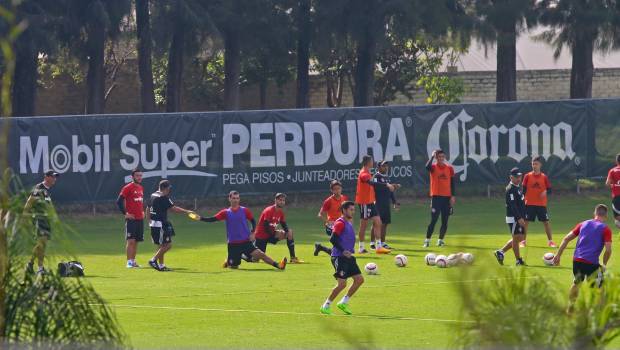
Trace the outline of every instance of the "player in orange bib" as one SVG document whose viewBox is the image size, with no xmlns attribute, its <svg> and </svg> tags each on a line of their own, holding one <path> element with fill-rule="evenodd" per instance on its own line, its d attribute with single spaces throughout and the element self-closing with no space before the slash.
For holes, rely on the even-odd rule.
<svg viewBox="0 0 620 350">
<path fill-rule="evenodd" d="M 454 170 L 452 166 L 446 162 L 446 157 L 443 150 L 439 149 L 433 152 L 426 166 L 430 176 L 431 215 L 431 221 L 427 229 L 426 237 L 423 247 L 429 247 L 431 238 L 436 224 L 441 214 L 441 224 L 437 246 L 445 246 L 444 240 L 447 230 L 449 217 L 452 213 L 455 200 L 454 193 L 455 187 Z M 437 161 L 433 164 L 434 158 Z"/>
<path fill-rule="evenodd" d="M 332 236 L 333 223 L 342 216 L 341 207 L 344 202 L 348 201 L 348 197 L 342 193 L 342 184 L 337 180 L 332 180 L 330 183 L 330 190 L 332 194 L 325 199 L 317 216 L 320 219 L 324 222 L 325 232 L 329 238 Z M 315 245 L 314 256 L 316 256 L 322 251 L 331 256 L 332 249 L 317 242 Z"/>
<path fill-rule="evenodd" d="M 548 240 L 548 246 L 556 248 L 556 244 L 552 241 L 552 233 L 549 221 L 549 216 L 547 210 L 547 199 L 552 190 L 548 177 L 541 171 L 543 159 L 541 156 L 537 156 L 532 159 L 532 171 L 525 175 L 522 183 L 523 191 L 525 196 L 526 212 L 525 231 L 527 235 L 529 223 L 538 220 L 543 223 Z M 525 247 L 526 243 L 525 238 L 520 244 L 521 247 Z"/>
</svg>

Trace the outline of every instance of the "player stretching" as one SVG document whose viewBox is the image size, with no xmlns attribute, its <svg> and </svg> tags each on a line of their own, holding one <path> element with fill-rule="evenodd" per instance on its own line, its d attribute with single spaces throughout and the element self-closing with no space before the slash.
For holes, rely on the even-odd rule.
<svg viewBox="0 0 620 350">
<path fill-rule="evenodd" d="M 526 211 L 525 232 L 528 231 L 529 222 L 533 222 L 537 219 L 543 223 L 548 240 L 548 247 L 557 247 L 552 238 L 552 233 L 549 221 L 549 217 L 547 211 L 547 199 L 552 190 L 551 185 L 547 176 L 541 172 L 542 162 L 543 157 L 537 156 L 532 159 L 532 171 L 528 173 L 524 176 L 522 186 L 525 197 Z M 525 238 L 520 244 L 521 247 L 525 247 L 526 243 Z"/>
<path fill-rule="evenodd" d="M 147 209 L 150 214 L 150 218 L 149 225 L 151 229 L 151 235 L 153 243 L 159 247 L 155 254 L 148 262 L 151 267 L 159 271 L 169 271 L 170 269 L 165 266 L 164 259 L 164 254 L 172 248 L 172 238 L 175 234 L 172 224 L 168 219 L 168 210 L 179 213 L 191 213 L 191 211 L 182 208 L 175 205 L 170 198 L 170 194 L 172 187 L 168 180 L 160 180 L 158 190 L 151 195 Z"/>
<path fill-rule="evenodd" d="M 330 183 L 330 188 L 332 195 L 325 199 L 317 216 L 320 219 L 324 222 L 325 232 L 328 236 L 332 236 L 332 228 L 334 223 L 341 215 L 341 206 L 343 202 L 348 201 L 348 197 L 342 194 L 342 184 L 337 180 L 332 180 Z M 331 255 L 331 248 L 323 246 L 323 245 L 317 242 L 315 245 L 314 256 L 317 256 L 321 251 Z"/>
<path fill-rule="evenodd" d="M 381 241 L 384 248 L 389 249 L 393 249 L 386 243 L 387 227 L 391 222 L 391 207 L 393 206 L 396 211 L 400 205 L 396 200 L 394 195 L 394 191 L 400 188 L 400 184 L 392 184 L 393 188 L 392 191 L 388 185 L 391 184 L 388 174 L 389 164 L 386 160 L 378 162 L 377 171 L 374 176 L 372 182 L 375 191 L 376 201 L 376 208 L 382 224 L 381 226 L 380 233 Z M 371 242 L 371 248 L 374 249 L 374 242 Z"/>
<path fill-rule="evenodd" d="M 443 150 L 439 149 L 434 151 L 426 164 L 426 168 L 430 175 L 431 216 L 431 221 L 427 229 L 426 238 L 422 247 L 429 247 L 431 238 L 436 224 L 441 214 L 441 224 L 439 234 L 439 238 L 437 242 L 437 246 L 445 246 L 444 240 L 447 230 L 449 217 L 452 213 L 455 202 L 455 181 L 454 177 L 455 173 L 453 167 L 446 162 L 446 157 Z M 436 159 L 436 163 L 432 164 L 434 159 Z"/>
<path fill-rule="evenodd" d="M 125 218 L 125 234 L 126 242 L 127 268 L 140 268 L 135 260 L 138 242 L 143 241 L 143 232 L 144 230 L 143 221 L 145 214 L 143 206 L 143 188 L 141 185 L 143 174 L 139 169 L 134 169 L 131 173 L 132 181 L 124 186 L 121 190 L 116 203 L 119 209 L 123 214 Z"/>
<path fill-rule="evenodd" d="M 38 267 L 37 274 L 44 274 L 45 270 L 43 265 L 46 247 L 51 235 L 51 226 L 48 215 L 52 202 L 50 191 L 55 184 L 59 175 L 58 173 L 50 170 L 45 173 L 43 181 L 34 187 L 26 203 L 24 210 L 26 212 L 31 211 L 36 233 L 36 243 L 33 250 L 33 256 L 27 265 L 27 271 L 31 273 L 34 272 L 34 258 L 36 258 Z"/>
<path fill-rule="evenodd" d="M 335 270 L 334 276 L 337 280 L 337 284 L 332 291 L 320 309 L 321 313 L 326 314 L 332 314 L 330 306 L 335 299 L 346 287 L 348 278 L 353 278 L 353 283 L 343 298 L 336 306 L 347 315 L 353 314 L 348 306 L 349 299 L 351 298 L 363 283 L 364 279 L 353 255 L 355 247 L 355 231 L 352 223 L 355 212 L 355 203 L 347 201 L 342 204 L 342 216 L 334 222 L 332 237 L 330 239 L 333 245 L 331 256 L 331 260 Z"/>
<path fill-rule="evenodd" d="M 242 255 L 253 258 L 257 261 L 261 259 L 266 263 L 281 270 L 285 269 L 287 262 L 286 257 L 278 263 L 269 257 L 252 243 L 252 238 L 256 223 L 250 210 L 247 208 L 240 206 L 240 194 L 236 191 L 231 191 L 228 196 L 230 207 L 219 211 L 214 217 L 201 217 L 200 220 L 206 222 L 226 221 L 226 226 L 228 249 L 228 255 L 227 259 L 224 263 L 223 267 L 238 268 L 241 262 Z M 252 226 L 252 232 L 248 227 L 248 220 Z"/>
<path fill-rule="evenodd" d="M 607 179 L 606 184 L 610 187 L 612 194 L 612 210 L 614 215 L 615 223 L 616 227 L 620 228 L 620 153 L 616 155 L 616 166 L 609 170 Z"/>
<path fill-rule="evenodd" d="M 510 182 L 506 189 L 505 204 L 506 202 L 506 222 L 511 233 L 512 237 L 501 250 L 497 250 L 494 254 L 498 262 L 503 266 L 504 254 L 512 248 L 514 252 L 517 266 L 526 265 L 520 256 L 519 243 L 524 239 L 525 233 L 525 204 L 522 192 L 520 186 L 522 178 L 522 174 L 518 168 L 513 168 L 510 172 Z"/>
<path fill-rule="evenodd" d="M 295 241 L 293 235 L 293 231 L 288 226 L 284 217 L 284 210 L 282 210 L 286 204 L 286 195 L 283 193 L 277 193 L 275 199 L 275 204 L 269 206 L 263 210 L 258 221 L 258 225 L 256 228 L 256 247 L 264 252 L 267 252 L 267 243 L 276 244 L 281 240 L 286 239 L 286 244 L 288 247 L 289 254 L 291 255 L 291 264 L 299 264 L 304 262 L 295 255 Z M 279 230 L 278 225 L 283 228 Z"/>
<path fill-rule="evenodd" d="M 599 287 L 602 283 L 602 276 L 612 252 L 612 232 L 605 223 L 608 215 L 608 207 L 602 204 L 595 206 L 594 218 L 580 223 L 570 232 L 564 238 L 554 258 L 554 265 L 559 265 L 561 256 L 569 242 L 576 238 L 578 238 L 573 257 L 573 266 L 574 282 L 570 289 L 569 296 L 571 303 L 569 310 L 572 308 L 572 303 L 576 300 L 579 289 L 579 284 L 591 276 L 598 271 L 598 278 L 597 283 Z M 599 265 L 599 258 L 604 246 L 605 252 L 603 256 L 603 266 Z"/>
<path fill-rule="evenodd" d="M 375 205 L 375 192 L 371 183 L 372 177 L 370 170 L 374 165 L 372 157 L 366 154 L 362 159 L 362 168 L 359 174 L 357 184 L 355 203 L 359 205 L 360 211 L 359 242 L 358 253 L 368 253 L 364 246 L 365 234 L 369 219 L 372 221 L 371 236 L 371 240 L 375 240 L 376 244 L 376 248 L 375 252 L 379 254 L 386 254 L 392 252 L 388 249 L 383 247 L 381 241 L 380 236 L 381 220 L 377 212 Z M 392 191 L 394 186 L 389 184 L 388 185 Z"/>
</svg>

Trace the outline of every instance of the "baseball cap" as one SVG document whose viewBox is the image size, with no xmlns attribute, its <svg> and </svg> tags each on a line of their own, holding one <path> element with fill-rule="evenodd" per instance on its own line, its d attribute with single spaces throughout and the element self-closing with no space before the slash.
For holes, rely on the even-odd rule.
<svg viewBox="0 0 620 350">
<path fill-rule="evenodd" d="M 385 160 L 380 161 L 378 163 L 378 167 L 380 167 L 384 165 L 389 165 L 389 162 Z"/>
<path fill-rule="evenodd" d="M 52 170 L 50 170 L 45 172 L 45 176 L 58 177 L 60 176 L 60 174 Z"/>
<path fill-rule="evenodd" d="M 519 169 L 518 167 L 515 167 L 510 170 L 510 176 L 521 176 L 522 174 L 522 173 Z"/>
</svg>

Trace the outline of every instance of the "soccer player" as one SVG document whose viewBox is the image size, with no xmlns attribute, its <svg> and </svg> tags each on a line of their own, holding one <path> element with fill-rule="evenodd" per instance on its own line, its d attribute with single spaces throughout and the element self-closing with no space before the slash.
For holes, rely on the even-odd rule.
<svg viewBox="0 0 620 350">
<path fill-rule="evenodd" d="M 342 193 L 342 184 L 337 180 L 331 180 L 330 185 L 331 195 L 325 199 L 317 216 L 320 219 L 324 222 L 325 230 L 326 234 L 331 237 L 333 224 L 341 215 L 341 206 L 343 202 L 348 201 L 348 197 Z M 323 245 L 317 242 L 315 245 L 314 256 L 317 256 L 321 251 L 331 255 L 331 248 L 323 246 Z"/>
<path fill-rule="evenodd" d="M 342 204 L 342 216 L 335 221 L 330 240 L 333 245 L 331 256 L 331 260 L 335 270 L 334 276 L 337 280 L 337 284 L 333 289 L 327 299 L 322 306 L 320 310 L 322 314 L 332 314 L 330 306 L 335 299 L 346 287 L 348 278 L 353 278 L 353 283 L 346 294 L 336 306 L 347 315 L 353 314 L 348 306 L 348 302 L 363 283 L 364 279 L 353 255 L 355 247 L 355 231 L 352 223 L 355 212 L 355 203 L 347 201 Z"/>
<path fill-rule="evenodd" d="M 616 156 L 616 166 L 609 170 L 607 179 L 606 184 L 610 187 L 612 194 L 612 210 L 614 215 L 615 223 L 616 227 L 620 228 L 620 152 Z"/>
<path fill-rule="evenodd" d="M 200 220 L 206 222 L 226 221 L 226 226 L 228 249 L 228 255 L 227 259 L 224 263 L 223 267 L 237 268 L 240 264 L 243 255 L 253 258 L 257 261 L 261 259 L 266 263 L 281 270 L 285 269 L 287 262 L 286 257 L 278 263 L 269 257 L 262 251 L 256 247 L 252 240 L 256 226 L 255 220 L 250 210 L 246 207 L 240 206 L 240 194 L 236 191 L 231 191 L 228 196 L 230 207 L 219 211 L 215 216 L 209 217 L 201 217 Z M 252 226 L 252 232 L 248 226 L 248 220 Z"/>
<path fill-rule="evenodd" d="M 525 232 L 528 231 L 529 222 L 533 222 L 537 219 L 543 223 L 548 240 L 548 246 L 556 248 L 556 245 L 552 239 L 552 232 L 549 222 L 549 218 L 547 210 L 547 199 L 552 191 L 551 185 L 548 178 L 541 170 L 543 158 L 541 156 L 537 156 L 532 159 L 532 171 L 526 174 L 523 179 L 522 186 L 525 197 L 526 211 Z M 525 238 L 520 244 L 521 247 L 525 247 L 526 243 Z"/>
<path fill-rule="evenodd" d="M 374 165 L 373 157 L 366 155 L 362 157 L 362 168 L 359 173 L 357 184 L 355 203 L 359 205 L 360 211 L 359 242 L 358 253 L 368 253 L 364 246 L 365 234 L 369 219 L 373 224 L 371 231 L 371 241 L 374 237 L 376 243 L 375 252 L 379 254 L 386 254 L 392 252 L 382 246 L 380 235 L 381 221 L 375 206 L 375 191 L 372 185 L 372 175 L 370 170 Z M 387 185 L 392 191 L 394 187 L 390 184 Z"/>
<path fill-rule="evenodd" d="M 569 242 L 576 238 L 578 238 L 573 257 L 573 266 L 574 282 L 570 289 L 569 296 L 571 303 L 575 301 L 577 297 L 579 289 L 579 284 L 591 276 L 598 271 L 598 285 L 602 285 L 602 275 L 611 256 L 612 250 L 612 233 L 610 229 L 606 224 L 608 213 L 607 205 L 599 204 L 595 207 L 594 214 L 594 219 L 587 220 L 577 224 L 575 228 L 565 236 L 561 243 L 557 253 L 554 258 L 554 265 L 559 265 L 562 254 Z M 599 257 L 604 247 L 603 265 L 599 265 Z"/>
<path fill-rule="evenodd" d="M 36 234 L 36 243 L 33 250 L 33 256 L 27 265 L 27 272 L 34 272 L 34 259 L 36 258 L 38 267 L 37 274 L 44 274 L 45 270 L 43 264 L 47 243 L 51 237 L 51 226 L 48 215 L 51 206 L 53 206 L 50 190 L 55 184 L 60 174 L 51 170 L 45 172 L 43 181 L 35 186 L 31 192 L 24 209 L 25 212 L 31 211 Z"/>
<path fill-rule="evenodd" d="M 441 214 L 441 224 L 439 234 L 439 238 L 437 242 L 437 246 L 445 246 L 444 240 L 448 226 L 448 220 L 453 211 L 453 207 L 455 203 L 455 181 L 454 177 L 455 173 L 453 167 L 446 162 L 446 157 L 443 150 L 439 149 L 434 151 L 426 164 L 426 168 L 430 175 L 431 216 L 431 221 L 427 229 L 426 238 L 423 245 L 425 248 L 430 246 L 430 240 L 439 217 Z M 437 161 L 433 164 L 434 159 Z"/>
<path fill-rule="evenodd" d="M 296 256 L 293 232 L 286 223 L 283 208 L 286 203 L 286 195 L 283 193 L 277 193 L 275 196 L 275 204 L 267 207 L 261 213 L 255 235 L 256 239 L 255 243 L 257 248 L 266 253 L 267 243 L 276 244 L 281 240 L 286 239 L 290 255 L 290 263 L 303 263 L 303 261 Z"/>
<path fill-rule="evenodd" d="M 119 209 L 125 218 L 125 234 L 126 244 L 127 268 L 138 268 L 140 267 L 135 260 L 138 242 L 143 241 L 144 224 L 143 223 L 145 212 L 143 205 L 143 188 L 141 184 L 143 173 L 138 169 L 134 169 L 131 173 L 132 181 L 124 186 L 121 190 L 116 203 Z"/>
<path fill-rule="evenodd" d="M 387 249 L 392 249 L 386 242 L 387 227 L 391 222 L 391 207 L 393 206 L 397 211 L 400 205 L 396 200 L 394 193 L 394 191 L 400 188 L 400 184 L 392 184 L 394 190 L 392 190 L 386 185 L 391 184 L 388 174 L 389 164 L 386 160 L 378 162 L 377 171 L 373 177 L 372 184 L 374 188 L 376 200 L 375 202 L 377 211 L 381 221 L 380 236 L 383 247 Z M 371 242 L 371 249 L 374 249 L 374 242 Z"/>
<path fill-rule="evenodd" d="M 158 187 L 158 191 L 152 193 L 147 207 L 150 217 L 149 225 L 151 229 L 151 235 L 153 243 L 159 247 L 156 253 L 148 262 L 151 267 L 159 271 L 171 271 L 165 266 L 164 259 L 164 254 L 172 248 L 172 238 L 175 234 L 172 224 L 168 219 L 168 210 L 179 213 L 191 214 L 191 211 L 175 205 L 172 201 L 170 197 L 172 186 L 169 180 L 160 180 Z"/>
<path fill-rule="evenodd" d="M 525 206 L 524 197 L 520 187 L 522 178 L 522 174 L 519 169 L 515 167 L 510 172 L 510 182 L 506 188 L 505 202 L 506 204 L 506 222 L 511 233 L 512 237 L 501 250 L 496 250 L 494 254 L 500 265 L 503 265 L 505 253 L 512 248 L 515 255 L 517 266 L 526 265 L 521 257 L 519 247 L 519 243 L 524 239 L 525 233 Z"/>
</svg>

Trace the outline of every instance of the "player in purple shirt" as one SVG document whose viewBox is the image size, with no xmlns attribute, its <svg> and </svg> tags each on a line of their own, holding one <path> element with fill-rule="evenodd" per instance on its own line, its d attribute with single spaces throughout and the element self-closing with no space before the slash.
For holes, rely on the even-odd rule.
<svg viewBox="0 0 620 350">
<path fill-rule="evenodd" d="M 332 233 L 330 240 L 333 245 L 331 256 L 332 263 L 335 269 L 334 277 L 337 279 L 337 284 L 333 289 L 329 296 L 320 309 L 321 313 L 326 314 L 332 314 L 330 306 L 333 301 L 346 287 L 348 277 L 353 278 L 353 283 L 346 294 L 336 306 L 347 315 L 353 314 L 348 307 L 348 301 L 365 281 L 353 255 L 355 244 L 355 230 L 352 225 L 353 217 L 355 213 L 355 203 L 350 201 L 345 201 L 341 206 L 342 216 L 334 222 Z"/>
<path fill-rule="evenodd" d="M 574 282 L 570 290 L 569 296 L 572 304 L 576 299 L 579 291 L 579 284 L 598 271 L 598 277 L 597 282 L 599 286 L 602 282 L 602 275 L 611 256 L 612 232 L 605 223 L 608 216 L 608 207 L 603 204 L 598 204 L 595 208 L 594 215 L 594 219 L 584 221 L 580 223 L 570 232 L 565 236 L 554 258 L 554 265 L 559 265 L 561 256 L 569 242 L 576 238 L 578 238 L 573 258 L 573 266 Z M 599 256 L 605 247 L 603 258 L 603 265 L 599 265 Z"/>
<path fill-rule="evenodd" d="M 206 222 L 226 221 L 226 226 L 228 249 L 228 259 L 224 262 L 223 267 L 237 268 L 241 264 L 242 254 L 257 261 L 261 259 L 266 263 L 284 271 L 288 260 L 285 258 L 279 262 L 276 262 L 255 246 L 253 242 L 254 231 L 256 227 L 256 222 L 250 210 L 247 208 L 240 206 L 240 194 L 236 191 L 231 191 L 228 196 L 230 207 L 219 211 L 215 216 L 209 217 L 201 217 L 200 220 Z M 252 231 L 248 226 L 248 220 L 252 225 Z"/>
</svg>

